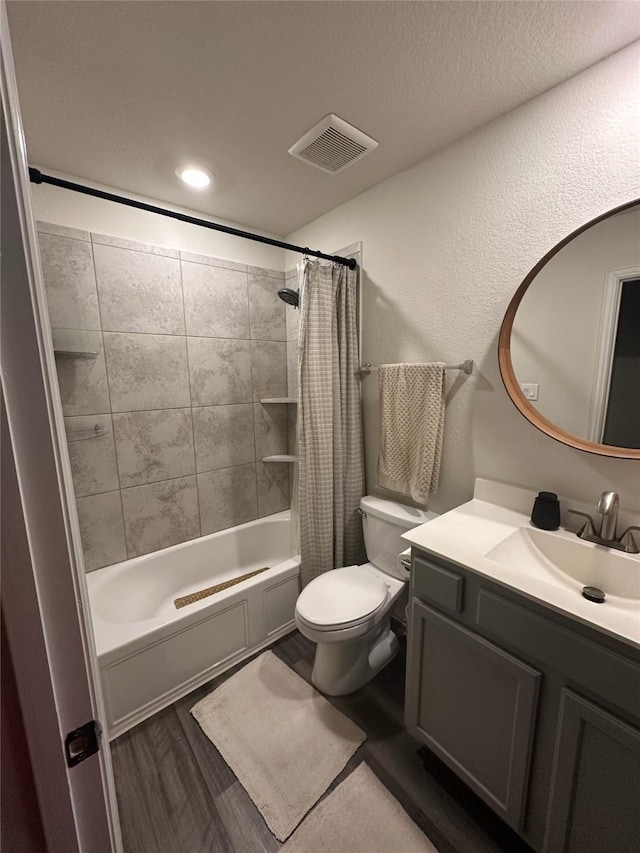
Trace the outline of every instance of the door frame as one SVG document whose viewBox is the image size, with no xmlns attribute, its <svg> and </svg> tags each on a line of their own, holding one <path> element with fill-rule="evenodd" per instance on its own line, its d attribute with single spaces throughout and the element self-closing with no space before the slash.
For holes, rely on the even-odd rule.
<svg viewBox="0 0 640 853">
<path fill-rule="evenodd" d="M 591 399 L 590 403 L 587 436 L 590 441 L 602 444 L 608 404 L 622 288 L 623 284 L 628 280 L 640 277 L 640 266 L 632 266 L 608 271 L 605 279 L 598 332 Z"/>
<path fill-rule="evenodd" d="M 98 753 L 69 769 L 63 748 L 66 734 L 92 720 L 106 719 L 92 629 L 81 542 L 41 268 L 31 204 L 26 149 L 4 0 L 0 0 L 0 91 L 6 137 L 3 141 L 2 356 L 0 367 L 3 402 L 3 504 L 4 552 L 2 604 L 37 794 L 48 849 L 85 853 L 121 852 L 122 844 L 110 751 L 106 735 Z"/>
</svg>

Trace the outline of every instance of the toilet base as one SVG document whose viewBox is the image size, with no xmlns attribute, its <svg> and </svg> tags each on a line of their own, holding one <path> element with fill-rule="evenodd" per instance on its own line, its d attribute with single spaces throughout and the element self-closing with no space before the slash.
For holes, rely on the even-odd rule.
<svg viewBox="0 0 640 853">
<path fill-rule="evenodd" d="M 366 684 L 386 665 L 394 658 L 398 651 L 400 644 L 387 619 L 373 634 L 358 640 L 338 643 L 318 643 L 311 678 L 313 684 L 321 693 L 331 696 L 345 695 L 353 692 Z"/>
</svg>

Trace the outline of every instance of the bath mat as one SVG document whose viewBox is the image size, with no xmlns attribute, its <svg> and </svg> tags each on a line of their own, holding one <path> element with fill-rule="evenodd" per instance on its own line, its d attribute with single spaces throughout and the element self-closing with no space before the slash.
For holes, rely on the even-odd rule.
<svg viewBox="0 0 640 853">
<path fill-rule="evenodd" d="M 279 853 L 356 853 L 436 853 L 437 849 L 412 820 L 366 764 L 362 763 L 313 810 L 282 848 Z"/>
<path fill-rule="evenodd" d="M 278 840 L 286 839 L 335 778 L 366 737 L 365 733 L 339 711 L 271 652 L 266 652 L 244 667 L 191 709 L 192 714 L 242 784 Z"/>
<path fill-rule="evenodd" d="M 238 577 L 178 598 L 173 601 L 176 608 L 181 608 L 228 588 L 261 573 L 268 570 L 270 567 L 264 567 L 242 575 Z"/>
</svg>

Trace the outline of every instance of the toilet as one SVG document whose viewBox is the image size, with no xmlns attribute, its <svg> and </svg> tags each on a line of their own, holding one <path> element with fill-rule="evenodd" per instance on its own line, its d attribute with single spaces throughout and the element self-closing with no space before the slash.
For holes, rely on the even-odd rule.
<svg viewBox="0 0 640 853">
<path fill-rule="evenodd" d="M 297 627 L 304 636 L 317 644 L 311 681 L 321 693 L 333 696 L 349 694 L 370 681 L 397 653 L 400 643 L 389 625 L 394 607 L 405 602 L 410 572 L 400 564 L 399 556 L 407 546 L 400 536 L 410 529 L 430 521 L 437 514 L 372 496 L 364 496 L 360 503 L 366 551 L 369 561 L 363 565 L 332 569 L 311 581 L 297 599 L 295 617 Z"/>
</svg>

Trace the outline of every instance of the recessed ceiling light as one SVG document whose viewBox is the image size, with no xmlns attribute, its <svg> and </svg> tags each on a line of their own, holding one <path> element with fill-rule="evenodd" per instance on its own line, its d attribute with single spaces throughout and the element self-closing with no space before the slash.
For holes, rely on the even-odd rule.
<svg viewBox="0 0 640 853">
<path fill-rule="evenodd" d="M 180 179 L 192 188 L 202 189 L 208 186 L 211 182 L 213 176 L 209 171 L 201 167 L 191 164 L 187 164 L 176 167 L 175 173 Z"/>
</svg>

